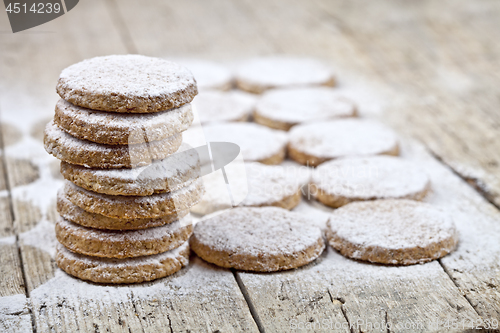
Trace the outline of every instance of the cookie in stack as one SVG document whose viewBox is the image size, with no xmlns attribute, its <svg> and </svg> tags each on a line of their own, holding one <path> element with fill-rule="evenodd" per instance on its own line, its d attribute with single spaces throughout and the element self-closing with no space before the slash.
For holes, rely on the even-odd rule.
<svg viewBox="0 0 500 333">
<path fill-rule="evenodd" d="M 192 123 L 193 115 L 190 103 L 197 93 L 196 83 L 190 71 L 179 65 L 165 60 L 137 55 L 115 55 L 89 59 L 73 65 L 62 71 L 57 86 L 57 92 L 63 98 L 56 104 L 54 120 L 46 126 L 44 140 L 45 150 L 61 160 L 61 173 L 67 181 L 57 196 L 57 208 L 61 216 L 56 225 L 56 235 L 59 242 L 56 258 L 57 265 L 68 273 L 85 280 L 103 283 L 130 283 L 154 280 L 174 273 L 187 265 L 189 256 L 189 237 L 193 233 L 188 210 L 201 199 L 204 189 L 199 176 L 199 160 L 195 151 L 182 146 L 182 134 Z"/>
</svg>

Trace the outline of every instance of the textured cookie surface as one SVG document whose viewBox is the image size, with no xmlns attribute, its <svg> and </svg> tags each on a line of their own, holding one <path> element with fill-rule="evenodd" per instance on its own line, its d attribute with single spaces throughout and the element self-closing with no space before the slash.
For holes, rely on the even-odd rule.
<svg viewBox="0 0 500 333">
<path fill-rule="evenodd" d="M 365 202 L 354 202 L 337 209 L 332 214 L 328 222 L 327 235 L 331 246 L 347 257 L 378 263 L 400 265 L 407 265 L 427 262 L 444 256 L 454 250 L 458 242 L 458 235 L 453 220 L 447 213 L 436 208 L 429 204 L 410 200 L 378 200 Z"/>
<path fill-rule="evenodd" d="M 271 207 L 263 207 L 261 208 L 234 208 L 214 217 L 197 223 L 190 243 L 194 252 L 203 259 L 222 267 L 254 271 L 269 272 L 290 269 L 302 266 L 316 259 L 322 252 L 325 246 L 320 229 L 312 225 L 310 220 L 302 214 L 293 213 L 281 208 Z"/>
<path fill-rule="evenodd" d="M 342 119 L 319 122 L 314 122 L 296 126 L 291 129 L 289 137 L 288 152 L 290 157 L 294 160 L 302 164 L 314 166 L 318 165 L 328 160 L 343 157 L 354 156 L 377 155 L 381 154 L 390 155 L 398 155 L 399 151 L 397 135 L 391 129 L 379 123 L 368 120 L 354 119 Z"/>
<path fill-rule="evenodd" d="M 61 218 L 57 221 L 55 229 L 57 238 L 60 243 L 73 252 L 91 256 L 113 258 L 126 258 L 158 254 L 171 250 L 180 246 L 188 240 L 192 232 L 191 218 L 188 216 L 181 220 L 162 226 L 140 230 L 118 231 L 93 229 L 82 226 Z"/>
<path fill-rule="evenodd" d="M 226 171 L 233 200 L 236 198 L 242 198 L 242 202 L 234 202 L 239 206 L 251 206 L 255 207 L 266 206 L 273 206 L 287 209 L 291 209 L 299 204 L 302 196 L 301 187 L 309 182 L 309 173 L 305 170 L 295 167 L 270 166 L 254 162 L 245 162 L 245 168 L 239 168 L 232 172 Z M 228 198 L 227 193 L 228 187 L 223 178 L 216 173 L 211 173 L 203 177 L 204 185 L 206 189 L 206 193 L 198 204 L 192 207 L 191 211 L 198 214 L 205 215 L 215 211 L 230 208 L 232 207 L 232 202 Z"/>
<path fill-rule="evenodd" d="M 156 193 L 171 192 L 179 189 L 200 176 L 200 168 L 198 155 L 195 150 L 191 149 L 182 151 L 183 145 L 180 150 L 174 154 L 169 156 L 162 160 L 155 160 L 152 164 L 147 166 L 129 169 L 94 169 L 67 163 L 61 162 L 60 171 L 64 178 L 85 189 L 94 192 L 112 195 L 123 195 L 146 196 Z"/>
<path fill-rule="evenodd" d="M 76 138 L 62 130 L 52 121 L 46 125 L 44 136 L 44 142 L 45 150 L 60 160 L 73 164 L 96 168 L 128 168 L 145 166 L 151 164 L 153 160 L 162 159 L 172 154 L 178 150 L 182 142 L 182 134 L 177 134 L 162 140 L 146 143 L 130 145 L 106 145 Z"/>
<path fill-rule="evenodd" d="M 77 138 L 103 144 L 118 145 L 136 144 L 141 143 L 162 140 L 186 130 L 191 124 L 193 120 L 193 114 L 191 104 L 187 104 L 175 109 L 149 114 L 121 114 L 92 110 L 73 105 L 62 99 L 57 102 L 55 110 L 54 122 L 64 131 Z"/>
<path fill-rule="evenodd" d="M 156 112 L 176 108 L 190 102 L 197 93 L 196 81 L 188 69 L 175 63 L 162 59 L 136 55 L 113 55 L 88 59 L 70 66 L 61 72 L 56 88 L 58 94 L 67 101 L 75 105 L 95 110 L 132 113 L 143 113 Z"/>
<path fill-rule="evenodd" d="M 356 115 L 356 108 L 353 102 L 346 98 L 342 97 L 334 89 L 325 87 L 313 87 L 309 88 L 277 89 L 266 92 L 257 104 L 253 115 L 256 122 L 269 127 L 284 130 L 288 130 L 293 126 L 300 123 L 343 117 L 352 117 Z"/>
<path fill-rule="evenodd" d="M 119 218 L 115 218 L 109 217 L 99 214 L 88 212 L 77 206 L 67 199 L 64 193 L 64 187 L 59 190 L 57 196 L 57 210 L 60 215 L 67 220 L 83 226 L 97 229 L 120 230 L 136 230 L 156 227 L 171 223 L 186 216 L 189 212 L 188 210 L 175 212 L 175 213 L 156 218 L 139 218 L 135 219 Z"/>
<path fill-rule="evenodd" d="M 180 59 L 179 63 L 188 68 L 196 79 L 198 90 L 202 91 L 209 90 L 221 90 L 225 91 L 231 89 L 233 85 L 233 74 L 228 68 L 223 65 L 216 62 L 196 59 Z"/>
<path fill-rule="evenodd" d="M 115 284 L 132 283 L 136 283 L 150 281 L 173 274 L 188 265 L 190 251 L 188 241 L 178 248 L 162 253 L 150 256 L 121 259 L 92 257 L 72 252 L 61 245 L 57 246 L 56 260 L 57 266 L 67 273 L 81 279 L 101 283 L 111 283 Z"/>
<path fill-rule="evenodd" d="M 320 62 L 313 59 L 288 57 L 278 57 L 273 57 L 255 58 L 242 63 L 236 71 L 236 84 L 240 89 L 254 93 L 261 93 L 266 90 L 273 88 L 292 87 L 314 85 L 326 85 L 330 86 L 334 84 L 334 80 L 331 69 Z"/>
<path fill-rule="evenodd" d="M 236 143 L 240 147 L 243 158 L 247 161 L 255 161 L 267 164 L 278 164 L 282 162 L 285 156 L 286 145 L 287 141 L 287 135 L 285 132 L 271 129 L 254 123 L 220 123 L 218 124 L 210 124 L 203 127 L 203 131 L 208 142 L 227 142 Z"/>
<path fill-rule="evenodd" d="M 200 200 L 204 192 L 203 184 L 201 179 L 197 179 L 177 191 L 166 193 L 154 194 L 150 196 L 114 196 L 92 192 L 81 188 L 68 181 L 65 184 L 63 193 L 66 198 L 74 204 L 88 212 L 94 213 L 110 217 L 117 218 L 135 219 L 140 218 L 156 218 L 187 210 Z"/>
<path fill-rule="evenodd" d="M 312 174 L 310 193 L 321 202 L 332 207 L 339 207 L 353 201 L 360 201 L 380 199 L 406 199 L 421 200 L 426 195 L 430 188 L 430 180 L 426 173 L 414 163 L 393 156 L 372 156 L 370 157 L 356 157 L 339 159 L 326 162 L 320 165 Z"/>
<path fill-rule="evenodd" d="M 244 121 L 248 120 L 249 116 L 253 109 L 256 101 L 256 98 L 250 94 L 238 91 L 223 92 L 217 91 L 206 91 L 200 93 L 193 101 L 192 103 L 196 110 L 201 124 L 216 122 Z"/>
</svg>

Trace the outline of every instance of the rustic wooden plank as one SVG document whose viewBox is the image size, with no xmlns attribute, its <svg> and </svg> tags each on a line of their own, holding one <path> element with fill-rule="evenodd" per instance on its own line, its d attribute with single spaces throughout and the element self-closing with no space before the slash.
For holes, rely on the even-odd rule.
<svg viewBox="0 0 500 333">
<path fill-rule="evenodd" d="M 55 332 L 76 331 L 100 331 L 127 332 L 131 331 L 154 332 L 164 331 L 177 332 L 209 331 L 234 332 L 259 332 L 231 271 L 217 268 L 203 262 L 198 257 L 192 257 L 190 266 L 171 276 L 154 282 L 136 285 L 108 286 L 84 282 L 71 277 L 59 270 L 55 273 L 55 277 L 31 292 L 30 296 L 38 329 L 42 331 L 50 330 Z"/>
<path fill-rule="evenodd" d="M 219 60 L 232 59 L 254 55 L 275 53 L 277 50 L 274 43 L 267 37 L 267 32 L 261 29 L 248 8 L 237 2 L 230 2 L 222 0 L 206 1 L 200 0 L 180 2 L 170 2 L 147 0 L 140 3 L 132 0 L 117 1 L 118 6 L 138 51 L 144 54 L 158 56 L 187 56 L 215 58 Z M 155 7 L 154 11 L 143 9 Z"/>
<path fill-rule="evenodd" d="M 347 259 L 331 249 L 316 263 L 294 271 L 271 274 L 238 273 L 246 289 L 264 327 L 272 331 L 283 331 L 295 327 L 318 329 L 325 326 L 341 329 L 345 319 L 355 331 L 385 331 L 388 324 L 391 332 L 414 331 L 426 332 L 433 331 L 453 330 L 452 324 L 460 325 L 453 331 L 462 331 L 500 319 L 498 308 L 500 303 L 499 272 L 500 247 L 496 241 L 500 234 L 500 213 L 466 183 L 433 158 L 419 144 L 403 145 L 403 156 L 420 164 L 430 174 L 433 184 L 433 194 L 425 200 L 454 214 L 461 237 L 459 248 L 452 254 L 438 261 L 422 265 L 403 267 L 391 267 L 363 263 Z M 298 210 L 324 220 L 325 212 L 311 206 L 307 210 L 300 206 Z M 489 236 L 484 234 L 487 229 Z"/>
<path fill-rule="evenodd" d="M 427 144 L 431 150 L 458 173 L 472 182 L 496 205 L 500 206 L 500 147 L 495 135 L 499 121 L 498 102 L 494 88 L 498 85 L 500 68 L 499 59 L 500 51 L 495 34 L 498 28 L 499 3 L 492 1 L 481 1 L 472 3 L 465 1 L 443 1 L 438 3 L 430 1 L 407 3 L 388 1 L 366 4 L 360 1 L 346 2 L 332 2 L 317 0 L 317 4 L 333 19 L 356 51 L 355 58 L 364 58 L 366 67 L 371 68 L 366 74 L 375 73 L 375 78 L 386 83 L 391 90 L 409 100 L 397 108 L 392 108 L 394 124 L 414 135 Z M 378 19 L 367 20 L 367 16 Z"/>
</svg>

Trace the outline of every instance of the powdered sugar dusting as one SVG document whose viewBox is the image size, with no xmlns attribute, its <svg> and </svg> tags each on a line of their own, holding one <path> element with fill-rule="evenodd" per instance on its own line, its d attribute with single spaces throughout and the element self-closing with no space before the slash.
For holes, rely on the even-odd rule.
<svg viewBox="0 0 500 333">
<path fill-rule="evenodd" d="M 74 105 L 60 98 L 56 105 L 56 118 L 71 119 L 71 123 L 76 127 L 80 127 L 77 134 L 85 133 L 85 139 L 95 142 L 101 142 L 111 136 L 121 138 L 120 144 L 137 143 L 142 143 L 144 140 L 151 141 L 159 140 L 174 135 L 187 129 L 192 121 L 193 117 L 191 104 L 186 104 L 178 108 L 149 114 L 119 113 L 115 113 L 92 110 Z M 134 135 L 137 131 L 144 131 L 145 135 L 141 136 L 142 141 L 136 142 L 132 142 Z M 71 128 L 66 128 L 60 123 L 61 128 L 74 135 Z"/>
<path fill-rule="evenodd" d="M 315 187 L 331 195 L 340 196 L 355 199 L 365 199 L 402 198 L 411 196 L 424 191 L 428 187 L 430 180 L 426 173 L 416 164 L 396 157 L 388 156 L 373 156 L 371 157 L 362 157 L 344 158 L 326 162 L 320 165 L 313 173 L 311 180 Z"/>
<path fill-rule="evenodd" d="M 336 210 L 332 213 L 329 223 L 332 230 L 338 237 L 351 243 L 363 246 L 376 246 L 387 249 L 403 249 L 416 247 L 423 248 L 456 236 L 456 229 L 451 216 L 440 209 L 429 204 L 407 200 L 379 200 L 377 201 L 351 203 Z"/>
<path fill-rule="evenodd" d="M 277 154 L 284 149 L 287 142 L 287 134 L 281 131 L 270 129 L 266 127 L 252 123 L 227 123 L 223 124 L 213 124 L 204 126 L 203 129 L 207 142 L 231 142 L 239 145 L 244 159 L 248 161 L 259 161 Z"/>
<path fill-rule="evenodd" d="M 138 55 L 111 55 L 88 59 L 70 66 L 62 71 L 60 75 L 60 83 L 72 90 L 78 90 L 83 89 L 94 93 L 110 95 L 116 94 L 125 96 L 131 99 L 139 97 L 147 98 L 153 96 L 164 96 L 187 88 L 195 82 L 191 73 L 187 68 L 166 60 Z"/>
<path fill-rule="evenodd" d="M 231 71 L 226 67 L 219 63 L 205 60 L 193 59 L 180 59 L 176 61 L 185 66 L 192 72 L 196 80 L 197 84 L 199 90 L 207 90 L 211 89 L 220 90 L 226 90 L 230 89 L 233 83 L 233 76 Z"/>
<path fill-rule="evenodd" d="M 215 250 L 254 256 L 271 255 L 292 255 L 305 250 L 317 243 L 322 236 L 320 229 L 310 223 L 307 217 L 280 208 L 270 207 L 260 208 L 235 208 L 218 215 L 210 219 L 196 223 L 194 234 L 199 242 Z"/>
<path fill-rule="evenodd" d="M 161 265 L 161 262 L 168 259 L 173 259 L 180 258 L 182 253 L 189 248 L 189 242 L 185 242 L 179 247 L 175 249 L 158 254 L 124 259 L 102 258 L 93 257 L 79 254 L 70 251 L 60 244 L 57 247 L 57 252 L 69 259 L 85 263 L 86 265 L 104 267 L 115 268 L 138 267 L 148 265 Z"/>
<path fill-rule="evenodd" d="M 395 132 L 391 129 L 379 123 L 370 120 L 352 119 L 342 119 L 338 120 L 311 123 L 295 126 L 290 132 L 289 138 L 290 142 L 290 146 L 299 151 L 318 157 L 330 159 L 346 156 L 369 155 L 380 154 L 392 150 L 397 146 L 398 140 Z"/>
<path fill-rule="evenodd" d="M 128 241 L 133 242 L 150 241 L 167 238 L 177 232 L 182 228 L 192 223 L 189 215 L 175 222 L 162 226 L 138 230 L 117 231 L 111 230 L 98 230 L 78 225 L 63 218 L 58 220 L 57 224 L 71 234 L 80 234 L 82 238 L 90 238 L 94 240 L 99 240 L 105 243 L 122 242 Z"/>
<path fill-rule="evenodd" d="M 227 92 L 211 91 L 202 92 L 196 96 L 192 103 L 196 109 L 200 119 L 201 124 L 216 122 L 241 121 L 246 121 L 253 109 L 256 102 L 256 97 L 250 94 L 235 90 Z"/>
<path fill-rule="evenodd" d="M 236 76 L 237 80 L 242 82 L 265 87 L 281 87 L 292 86 L 319 85 L 329 82 L 332 78 L 332 70 L 319 61 L 314 59 L 279 56 L 251 59 L 241 63 L 236 72 Z"/>
<path fill-rule="evenodd" d="M 245 169 L 236 169 L 229 180 L 229 186 L 233 197 L 243 197 L 243 202 L 234 202 L 235 205 L 244 206 L 266 206 L 275 204 L 284 199 L 297 193 L 303 185 L 307 184 L 309 179 L 309 169 L 303 167 L 287 166 L 289 167 L 264 165 L 256 162 L 245 162 Z M 228 196 L 228 187 L 221 174 L 216 173 L 212 173 L 204 177 L 204 185 L 207 190 L 206 193 L 198 205 L 192 208 L 193 212 L 201 214 L 207 214 L 217 210 L 227 209 L 232 207 L 232 203 Z"/>
<path fill-rule="evenodd" d="M 324 87 L 312 87 L 310 88 L 279 89 L 267 91 L 259 101 L 256 107 L 256 112 L 267 119 L 295 124 L 304 122 L 341 117 L 350 117 L 355 115 L 356 108 L 353 102 L 343 96 L 335 89 Z"/>
</svg>

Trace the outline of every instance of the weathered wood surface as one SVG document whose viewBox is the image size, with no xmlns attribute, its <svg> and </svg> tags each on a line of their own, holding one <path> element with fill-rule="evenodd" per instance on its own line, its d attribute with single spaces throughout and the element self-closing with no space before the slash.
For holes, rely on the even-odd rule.
<svg viewBox="0 0 500 333">
<path fill-rule="evenodd" d="M 459 250 L 440 261 L 418 266 L 395 268 L 363 264 L 345 259 L 330 249 L 316 262 L 299 270 L 275 274 L 232 273 L 203 263 L 195 257 L 189 269 L 159 282 L 133 287 L 106 287 L 88 284 L 70 278 L 55 267 L 53 260 L 53 199 L 58 185 L 54 160 L 47 158 L 40 143 L 42 125 L 52 114 L 57 97 L 54 86 L 61 69 L 81 59 L 103 54 L 138 52 L 158 56 L 186 56 L 223 60 L 237 60 L 256 55 L 282 53 L 321 57 L 338 68 L 341 86 L 360 80 L 384 102 L 373 109 L 385 108 L 383 119 L 402 132 L 416 136 L 438 157 L 473 184 L 493 203 L 500 205 L 500 160 L 497 136 L 499 102 L 497 94 L 500 47 L 495 32 L 499 30 L 500 3 L 493 1 L 421 1 L 417 2 L 293 0 L 228 2 L 219 0 L 174 2 L 119 0 L 81 1 L 73 11 L 54 21 L 23 33 L 1 33 L 0 119 L 2 123 L 3 163 L 7 177 L 0 177 L 0 295 L 15 298 L 0 297 L 0 330 L 12 331 L 19 327 L 28 332 L 32 330 L 30 310 L 36 331 L 258 331 L 288 331 L 302 327 L 349 332 L 351 327 L 372 331 L 388 331 L 382 325 L 389 323 L 391 332 L 406 331 L 404 324 L 413 325 L 414 331 L 446 331 L 446 319 L 460 331 L 500 318 L 499 211 L 445 167 L 415 144 L 405 145 L 404 156 L 424 165 L 432 176 L 436 189 L 429 201 L 456 213 L 461 236 Z M 40 200 L 28 194 L 33 190 L 43 191 L 47 200 Z M 10 31 L 5 16 L 0 15 L 0 31 Z"/>
</svg>

